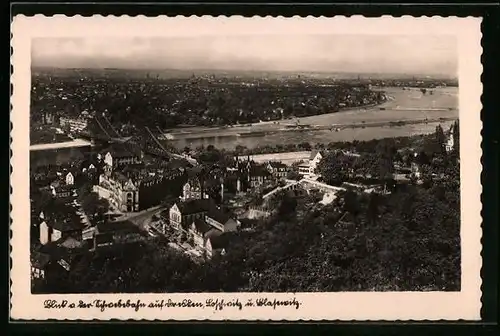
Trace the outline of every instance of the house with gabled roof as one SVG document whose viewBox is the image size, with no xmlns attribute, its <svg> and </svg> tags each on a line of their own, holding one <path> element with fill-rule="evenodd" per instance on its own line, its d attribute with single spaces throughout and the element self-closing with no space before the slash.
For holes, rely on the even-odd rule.
<svg viewBox="0 0 500 336">
<path fill-rule="evenodd" d="M 70 237 L 81 242 L 82 238 L 82 234 L 83 226 L 79 217 L 75 215 L 64 219 L 54 219 L 50 218 L 42 221 L 39 227 L 40 235 L 40 241 L 42 245 L 68 238 Z"/>
<path fill-rule="evenodd" d="M 230 244 L 230 235 L 226 233 L 223 233 L 219 235 L 214 235 L 208 238 L 205 242 L 205 258 L 210 259 L 216 255 L 224 255 L 227 253 L 227 249 Z"/>
<path fill-rule="evenodd" d="M 248 174 L 248 178 L 249 182 L 251 188 L 257 188 L 267 183 L 268 182 L 272 181 L 273 177 L 266 167 L 262 165 L 252 165 L 249 170 Z"/>
<path fill-rule="evenodd" d="M 288 166 L 285 164 L 281 162 L 274 161 L 270 161 L 267 165 L 267 168 L 270 173 L 277 179 L 285 179 L 287 175 L 288 170 Z"/>
<path fill-rule="evenodd" d="M 139 211 L 139 189 L 133 179 L 117 172 L 110 174 L 101 174 L 99 178 L 99 184 L 94 186 L 93 189 L 101 198 L 106 198 L 114 208 L 122 212 L 133 212 Z"/>
<path fill-rule="evenodd" d="M 210 231 L 214 229 L 203 220 L 205 219 L 199 218 L 195 218 L 192 223 L 189 229 L 189 234 L 193 240 L 193 244 L 196 248 L 200 249 L 204 247 L 205 243 L 206 238 L 207 240 L 207 235 Z"/>
<path fill-rule="evenodd" d="M 183 201 L 175 203 L 170 209 L 169 214 L 170 223 L 175 229 L 179 229 L 186 230 L 187 226 L 191 224 L 194 220 L 199 219 L 204 220 L 205 216 L 213 205 L 213 201 L 209 199 L 192 199 L 194 200 Z"/>
<path fill-rule="evenodd" d="M 314 177 L 316 176 L 315 172 L 318 165 L 322 159 L 323 158 L 323 154 L 321 151 L 313 150 L 311 153 L 309 160 L 309 177 Z"/>
<path fill-rule="evenodd" d="M 208 259 L 212 258 L 216 254 L 226 254 L 226 249 L 229 244 L 229 234 L 221 231 L 209 225 L 203 220 L 198 219 L 193 222 L 189 231 L 190 236 L 193 241 L 193 246 L 198 252 L 201 255 Z"/>
<path fill-rule="evenodd" d="M 66 185 L 74 185 L 75 183 L 75 175 L 70 171 L 68 171 L 65 177 L 65 181 Z"/>
<path fill-rule="evenodd" d="M 315 150 L 311 151 L 311 152 L 308 160 L 299 164 L 298 169 L 299 174 L 306 178 L 314 179 L 318 176 L 315 172 L 317 167 L 325 154 L 321 151 Z"/>
<path fill-rule="evenodd" d="M 79 261 L 82 255 L 88 252 L 88 247 L 82 242 L 76 246 L 77 245 L 68 247 L 66 241 L 71 241 L 71 239 L 64 239 L 60 241 L 54 242 L 41 246 L 38 252 L 48 255 L 50 258 L 49 265 L 50 269 L 54 269 L 52 266 L 63 269 L 68 272 L 72 269 L 75 264 Z M 46 274 L 46 278 L 47 276 L 50 274 Z"/>
<path fill-rule="evenodd" d="M 124 144 L 114 144 L 103 151 L 104 162 L 106 166 L 113 170 L 121 166 L 133 164 L 137 164 L 142 163 L 143 155 L 142 151 L 140 151 L 130 148 Z"/>
<path fill-rule="evenodd" d="M 207 214 L 205 215 L 205 219 L 206 223 L 213 227 L 222 232 L 233 232 L 238 230 L 241 224 L 239 221 L 228 213 L 216 207 L 212 207 L 212 208 L 208 210 Z"/>
<path fill-rule="evenodd" d="M 50 190 L 51 193 L 54 198 L 63 199 L 67 199 L 69 198 L 76 197 L 75 189 L 73 185 L 67 185 L 58 183 L 54 183 L 49 186 Z"/>
<path fill-rule="evenodd" d="M 196 177 L 190 177 L 184 184 L 182 188 L 182 193 L 180 197 L 181 200 L 185 201 L 193 199 L 201 199 L 206 197 L 206 196 L 203 192 L 203 187 L 200 178 Z"/>
</svg>

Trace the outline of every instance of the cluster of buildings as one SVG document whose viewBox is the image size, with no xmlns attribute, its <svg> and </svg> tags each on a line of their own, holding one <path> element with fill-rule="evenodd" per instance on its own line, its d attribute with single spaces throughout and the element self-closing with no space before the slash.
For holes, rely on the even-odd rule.
<svg viewBox="0 0 500 336">
<path fill-rule="evenodd" d="M 97 160 L 89 159 L 74 160 L 71 164 L 36 166 L 32 167 L 30 179 L 31 189 L 31 215 L 32 243 L 35 247 L 31 254 L 31 274 L 33 279 L 44 280 L 48 275 L 59 273 L 50 271 L 56 269 L 69 271 L 73 262 L 90 249 L 94 248 L 96 238 L 99 240 L 102 237 L 85 237 L 84 232 L 93 226 L 79 201 L 79 190 L 86 184 L 92 184 L 97 182 L 99 176 L 103 171 L 103 164 Z"/>
<path fill-rule="evenodd" d="M 169 195 L 177 195 L 187 176 L 187 169 L 190 165 L 187 161 L 179 160 L 174 160 L 167 162 L 146 162 L 142 151 L 123 144 L 111 146 L 98 155 L 98 159 L 103 161 L 103 172 L 99 177 L 98 183 L 92 189 L 102 198 L 107 199 L 114 210 L 121 213 L 136 212 L 158 205 Z"/>
<path fill-rule="evenodd" d="M 60 117 L 59 120 L 59 124 L 62 129 L 66 129 L 70 131 L 69 132 L 73 134 L 82 132 L 83 130 L 87 128 L 89 120 L 91 116 L 87 111 L 83 111 L 79 116 L 75 118 L 67 117 Z"/>
<path fill-rule="evenodd" d="M 249 159 L 237 159 L 217 175 L 206 169 L 191 166 L 187 161 L 178 160 L 164 161 L 148 161 L 142 151 L 123 144 L 115 144 L 98 153 L 94 160 L 88 160 L 66 168 L 59 168 L 49 184 L 39 188 L 61 202 L 65 206 L 52 210 L 47 206 L 32 222 L 38 229 L 41 248 L 32 253 L 32 278 L 42 278 L 46 276 L 48 267 L 57 267 L 69 270 L 73 262 L 79 254 L 114 244 L 112 233 L 90 223 L 80 205 L 76 200 L 78 187 L 82 183 L 90 183 L 94 192 L 101 198 L 106 199 L 109 203 L 111 212 L 115 212 L 120 214 L 138 212 L 161 204 L 164 199 L 169 196 L 175 200 L 162 217 L 165 219 L 157 229 L 172 241 L 177 241 L 199 257 L 209 259 L 218 254 L 225 254 L 230 246 L 234 232 L 240 231 L 241 223 L 237 216 L 225 206 L 224 196 L 231 179 L 236 194 L 240 194 L 274 185 L 281 180 L 286 180 L 290 167 L 280 162 L 270 162 L 258 164 Z M 207 189 L 209 179 L 219 184 L 221 199 L 217 201 L 210 196 Z M 311 176 L 322 157 L 322 153 L 314 152 L 308 164 L 307 176 Z M 47 177 L 47 170 L 32 175 L 33 179 Z"/>
<path fill-rule="evenodd" d="M 45 280 L 51 273 L 54 268 L 61 268 L 66 271 L 70 271 L 73 261 L 81 256 L 94 242 L 83 240 L 83 231 L 90 226 L 89 219 L 77 201 L 74 198 L 72 201 L 48 204 L 36 217 L 31 219 L 32 226 L 38 228 L 38 237 L 40 246 L 36 250 L 31 252 L 31 273 L 32 279 L 41 280 Z"/>
<path fill-rule="evenodd" d="M 63 116 L 59 116 L 57 112 L 44 111 L 41 116 L 41 122 L 43 125 L 58 126 L 64 130 L 68 130 L 72 134 L 80 133 L 82 131 L 87 128 L 89 121 L 93 116 L 89 112 L 85 111 L 81 112 L 77 117 Z"/>
<path fill-rule="evenodd" d="M 33 243 L 37 246 L 32 253 L 32 274 L 35 279 L 47 276 L 47 267 L 62 267 L 68 271 L 75 257 L 90 250 L 113 244 L 113 234 L 96 223 L 91 223 L 84 209 L 80 202 L 85 203 L 79 196 L 80 191 L 87 187 L 99 197 L 108 200 L 110 210 L 107 214 L 139 211 L 159 204 L 170 193 L 175 194 L 182 186 L 185 162 L 146 162 L 141 152 L 124 146 L 113 146 L 87 159 L 76 160 L 69 164 L 57 164 L 32 167 L 31 176 L 32 212 L 32 236 L 37 238 Z M 44 204 L 39 203 L 42 198 Z"/>
<path fill-rule="evenodd" d="M 218 176 L 213 176 L 210 171 L 204 171 L 200 169 L 192 169 L 188 174 L 188 180 L 184 183 L 178 201 L 173 204 L 168 211 L 166 220 L 160 230 L 163 234 L 173 236 L 175 240 L 183 243 L 193 253 L 208 260 L 216 254 L 225 254 L 231 242 L 232 233 L 236 232 L 240 229 L 241 224 L 236 215 L 226 208 L 224 198 L 226 187 L 225 183 L 227 175 L 232 175 L 236 177 L 236 192 L 241 193 L 250 189 L 260 187 L 272 179 L 274 173 L 262 165 L 256 165 L 250 160 L 245 161 L 235 160 L 234 165 Z M 215 179 L 220 181 L 220 194 L 221 198 L 218 203 L 208 195 L 206 188 L 209 179 Z M 275 166 L 277 173 L 281 172 L 279 166 Z"/>
<path fill-rule="evenodd" d="M 237 215 L 227 207 L 225 198 L 226 190 L 234 189 L 234 194 L 242 194 L 275 183 L 279 180 L 284 180 L 289 169 L 285 164 L 278 162 L 270 162 L 266 164 L 257 164 L 248 158 L 245 160 L 235 159 L 233 163 L 222 172 L 216 170 L 212 171 L 197 167 L 187 170 L 187 179 L 183 184 L 178 199 L 164 214 L 165 219 L 158 229 L 164 234 L 183 244 L 187 250 L 196 255 L 208 259 L 217 254 L 225 254 L 231 243 L 232 234 L 240 229 L 241 223 Z M 209 181 L 218 183 L 217 188 L 220 192 L 220 200 L 213 199 L 208 192 Z M 236 184 L 230 188 L 229 183 Z"/>
<path fill-rule="evenodd" d="M 217 206 L 211 198 L 197 198 L 176 202 L 168 211 L 169 222 L 164 224 L 163 233 L 167 234 L 171 229 L 178 240 L 186 243 L 196 251 L 198 255 L 208 259 L 217 254 L 225 254 L 231 239 L 230 233 L 238 231 L 241 225 L 240 221 L 231 213 L 223 210 L 222 206 Z"/>
</svg>

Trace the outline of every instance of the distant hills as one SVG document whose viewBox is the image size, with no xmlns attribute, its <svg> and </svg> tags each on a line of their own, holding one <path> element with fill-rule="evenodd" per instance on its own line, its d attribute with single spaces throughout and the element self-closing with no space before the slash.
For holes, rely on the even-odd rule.
<svg viewBox="0 0 500 336">
<path fill-rule="evenodd" d="M 194 76 L 198 77 L 203 76 L 228 77 L 255 78 L 267 78 L 271 79 L 282 78 L 312 78 L 325 79 L 329 78 L 336 79 L 409 79 L 413 78 L 420 79 L 457 79 L 452 76 L 432 74 L 433 75 L 419 74 L 389 73 L 359 73 L 335 71 L 336 72 L 278 71 L 261 71 L 257 70 L 253 71 L 226 70 L 212 69 L 194 69 L 190 70 L 176 69 L 136 69 L 114 68 L 67 68 L 45 67 L 32 67 L 32 74 L 50 74 L 56 76 L 66 76 L 78 73 L 82 75 L 97 76 L 113 75 L 136 77 L 167 78 L 188 78 Z"/>
</svg>

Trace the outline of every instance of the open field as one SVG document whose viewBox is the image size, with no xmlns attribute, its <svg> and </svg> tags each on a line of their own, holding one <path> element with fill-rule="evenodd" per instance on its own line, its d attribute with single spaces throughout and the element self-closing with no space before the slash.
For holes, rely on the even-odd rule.
<svg viewBox="0 0 500 336">
<path fill-rule="evenodd" d="M 290 152 L 278 153 L 262 154 L 250 155 L 250 159 L 258 163 L 263 163 L 271 161 L 280 161 L 285 164 L 290 165 L 297 161 L 310 159 L 309 158 L 311 151 L 302 151 L 298 152 Z M 241 159 L 246 159 L 248 156 L 242 156 Z"/>
</svg>

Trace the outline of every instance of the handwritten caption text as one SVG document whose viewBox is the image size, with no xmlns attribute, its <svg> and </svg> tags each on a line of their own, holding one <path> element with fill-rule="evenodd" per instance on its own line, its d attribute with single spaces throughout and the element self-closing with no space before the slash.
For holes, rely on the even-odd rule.
<svg viewBox="0 0 500 336">
<path fill-rule="evenodd" d="M 178 308 L 190 308 L 222 310 L 226 308 L 241 310 L 245 308 L 273 308 L 273 309 L 290 307 L 289 308 L 299 309 L 302 303 L 295 298 L 281 300 L 262 297 L 263 298 L 247 299 L 245 302 L 239 299 L 226 299 L 212 298 L 205 300 L 181 299 L 183 300 L 161 299 L 150 301 L 125 299 L 111 300 L 95 299 L 90 301 L 78 300 L 74 301 L 68 300 L 44 300 L 44 309 L 88 309 L 97 308 L 101 312 L 113 309 L 129 309 L 137 312 L 142 309 L 151 309 Z"/>
</svg>

